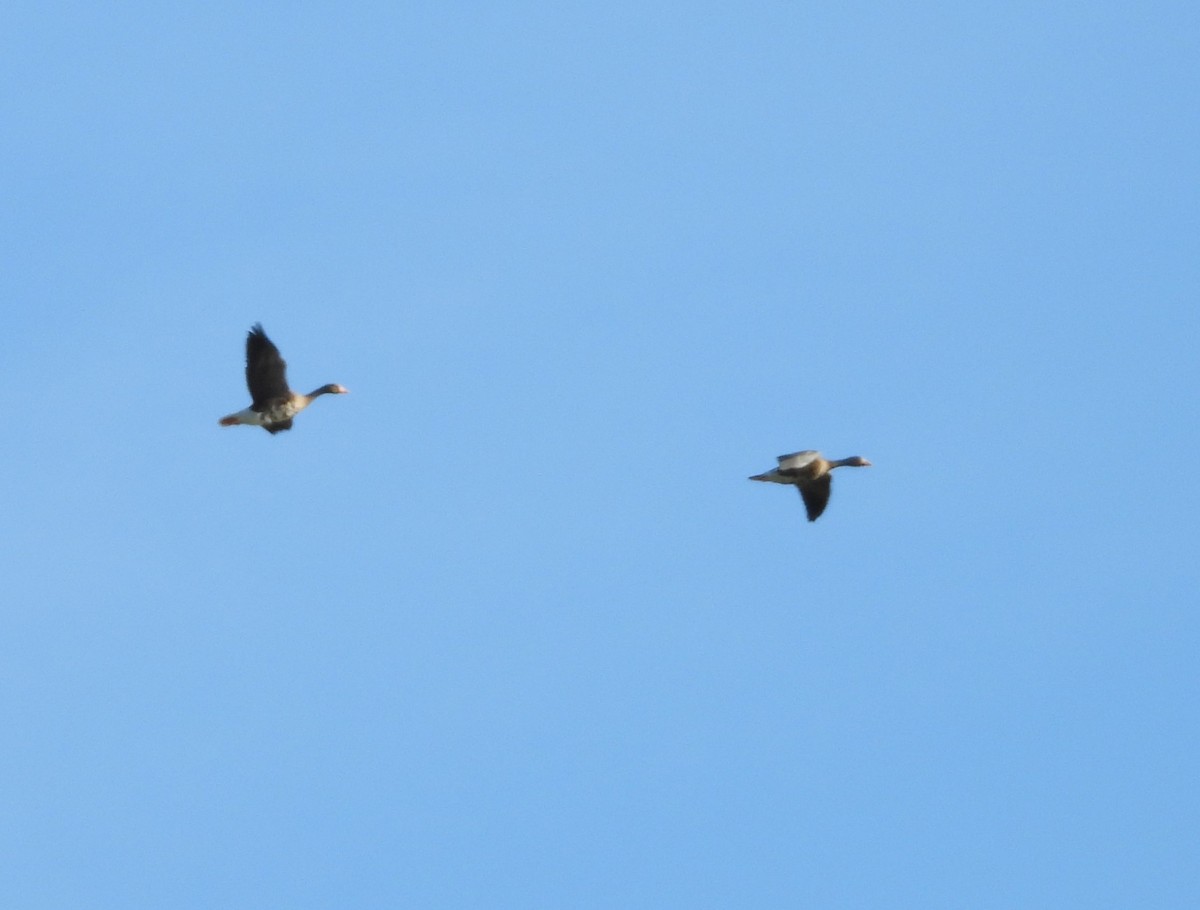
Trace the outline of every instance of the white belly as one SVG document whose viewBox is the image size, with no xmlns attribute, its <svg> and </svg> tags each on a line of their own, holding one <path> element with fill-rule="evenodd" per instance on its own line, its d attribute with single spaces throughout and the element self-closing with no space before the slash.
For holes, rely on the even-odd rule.
<svg viewBox="0 0 1200 910">
<path fill-rule="evenodd" d="M 263 426 L 267 421 L 264 415 L 255 411 L 250 408 L 246 408 L 232 415 L 236 422 L 244 425 Z"/>
</svg>

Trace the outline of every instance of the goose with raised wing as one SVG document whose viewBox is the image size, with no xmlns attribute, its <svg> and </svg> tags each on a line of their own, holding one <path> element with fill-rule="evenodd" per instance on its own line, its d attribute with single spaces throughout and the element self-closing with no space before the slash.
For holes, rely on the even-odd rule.
<svg viewBox="0 0 1200 910">
<path fill-rule="evenodd" d="M 219 419 L 220 426 L 247 425 L 260 426 L 272 434 L 291 429 L 294 417 L 322 394 L 346 394 L 348 390 L 339 384 L 327 384 L 306 395 L 294 392 L 289 388 L 286 376 L 287 365 L 276 346 L 268 337 L 260 324 L 255 324 L 248 334 L 246 344 L 246 381 L 252 400 L 250 407 Z"/>
<path fill-rule="evenodd" d="M 830 498 L 832 470 L 839 467 L 852 466 L 856 467 L 871 466 L 871 462 L 859 455 L 837 460 L 827 460 L 816 450 L 807 450 L 779 456 L 777 467 L 765 473 L 751 476 L 752 480 L 797 486 L 806 508 L 809 522 L 815 521 L 824 511 Z"/>
</svg>

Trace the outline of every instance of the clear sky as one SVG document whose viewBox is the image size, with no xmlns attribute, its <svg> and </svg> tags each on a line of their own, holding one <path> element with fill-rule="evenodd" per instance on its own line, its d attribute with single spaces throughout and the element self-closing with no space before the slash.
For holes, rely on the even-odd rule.
<svg viewBox="0 0 1200 910">
<path fill-rule="evenodd" d="M 1194 2 L 606 3 L 13 3 L 0 10 L 0 290 L 6 423 L 1 491 L 0 892 L 10 908 L 1083 908 L 1200 907 L 1197 347 L 1200 336 L 1200 9 Z M 258 320 L 280 346 L 300 391 L 337 381 L 351 394 L 317 401 L 288 434 L 216 423 L 249 402 L 242 375 L 245 331 Z M 747 481 L 781 454 L 807 448 L 871 458 L 874 468 L 839 472 L 826 516 L 809 525 L 794 490 Z"/>
</svg>

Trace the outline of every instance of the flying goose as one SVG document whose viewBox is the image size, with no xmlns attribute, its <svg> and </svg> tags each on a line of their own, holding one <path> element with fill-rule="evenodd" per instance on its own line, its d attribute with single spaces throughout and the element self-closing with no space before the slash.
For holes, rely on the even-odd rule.
<svg viewBox="0 0 1200 910">
<path fill-rule="evenodd" d="M 252 399 L 251 407 L 219 419 L 220 426 L 247 425 L 260 426 L 272 434 L 292 428 L 294 417 L 319 396 L 326 394 L 345 394 L 348 390 L 341 385 L 327 384 L 306 395 L 298 394 L 290 390 L 286 376 L 286 364 L 274 343 L 268 338 L 260 324 L 255 324 L 246 337 L 246 380 Z"/>
<path fill-rule="evenodd" d="M 826 508 L 831 493 L 831 471 L 835 468 L 845 466 L 871 466 L 871 462 L 860 456 L 856 456 L 832 461 L 824 459 L 818 451 L 807 450 L 778 457 L 778 467 L 762 474 L 751 476 L 751 480 L 793 485 L 797 487 L 804 502 L 809 522 L 815 521 Z"/>
</svg>

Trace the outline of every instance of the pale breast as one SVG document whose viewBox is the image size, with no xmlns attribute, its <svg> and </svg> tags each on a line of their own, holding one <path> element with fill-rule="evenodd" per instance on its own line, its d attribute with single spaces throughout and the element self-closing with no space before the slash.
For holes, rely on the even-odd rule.
<svg viewBox="0 0 1200 910">
<path fill-rule="evenodd" d="M 262 424 L 268 424 L 282 423 L 291 419 L 302 410 L 307 402 L 294 398 L 280 399 L 269 403 L 262 413 Z"/>
</svg>

